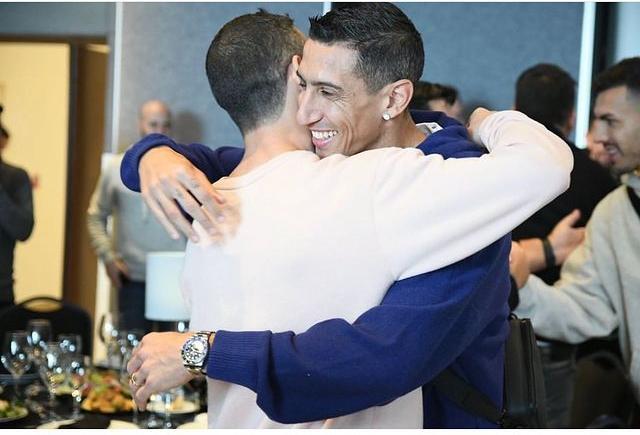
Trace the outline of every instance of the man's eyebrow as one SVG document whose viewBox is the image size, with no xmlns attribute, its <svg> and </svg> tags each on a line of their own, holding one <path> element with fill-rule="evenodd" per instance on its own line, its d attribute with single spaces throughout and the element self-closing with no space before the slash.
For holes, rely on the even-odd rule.
<svg viewBox="0 0 640 435">
<path fill-rule="evenodd" d="M 332 88 L 338 91 L 343 91 L 343 88 L 335 84 L 329 82 L 317 81 L 313 81 L 309 82 L 301 75 L 299 71 L 296 71 L 297 76 L 304 82 L 308 85 L 317 86 L 324 86 Z"/>
</svg>

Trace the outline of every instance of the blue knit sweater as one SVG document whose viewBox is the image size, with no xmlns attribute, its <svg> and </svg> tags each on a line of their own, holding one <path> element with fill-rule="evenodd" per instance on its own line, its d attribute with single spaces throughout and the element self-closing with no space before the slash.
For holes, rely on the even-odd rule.
<svg viewBox="0 0 640 435">
<path fill-rule="evenodd" d="M 293 423 L 331 418 L 386 403 L 423 385 L 424 411 L 424 426 L 430 428 L 492 428 L 494 424 L 466 412 L 429 385 L 430 381 L 448 366 L 490 398 L 498 407 L 502 406 L 504 344 L 508 331 L 508 312 L 510 234 L 480 251 L 461 261 L 435 271 L 398 281 L 391 286 L 380 305 L 365 312 L 352 325 L 341 319 L 330 319 L 315 325 L 303 333 L 260 331 L 217 331 L 207 368 L 208 377 L 245 386 L 256 393 L 258 406 L 273 420 L 284 423 Z M 243 148 L 224 147 L 213 150 L 201 144 L 181 145 L 162 135 L 153 134 L 143 138 L 126 153 L 121 168 L 122 181 L 131 189 L 139 191 L 138 163 L 143 154 L 151 148 L 165 144 L 186 157 L 212 181 L 229 174 L 242 158 Z M 466 129 L 456 121 L 438 112 L 412 112 L 415 122 L 437 122 L 443 129 L 427 137 L 418 147 L 426 154 L 439 154 L 446 158 L 479 157 L 484 151 L 469 140 Z M 305 376 L 312 371 L 316 376 Z"/>
</svg>

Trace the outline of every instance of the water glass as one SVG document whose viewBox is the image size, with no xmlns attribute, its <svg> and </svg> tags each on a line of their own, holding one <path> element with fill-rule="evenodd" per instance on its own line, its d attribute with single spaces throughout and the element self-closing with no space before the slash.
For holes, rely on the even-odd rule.
<svg viewBox="0 0 640 435">
<path fill-rule="evenodd" d="M 119 380 L 120 378 L 120 384 L 123 392 L 127 393 L 133 401 L 133 393 L 130 382 L 130 377 L 126 367 L 132 355 L 133 348 L 124 353 L 122 360 L 122 367 L 121 365 Z M 140 425 L 137 405 L 134 402 L 133 411 L 133 417 L 132 421 L 136 426 Z"/>
<path fill-rule="evenodd" d="M 111 313 L 106 313 L 101 317 L 100 326 L 100 334 L 99 334 L 101 341 L 106 345 L 107 359 L 107 367 L 112 368 L 117 367 L 119 362 L 113 360 L 118 358 L 117 343 L 117 339 L 119 334 L 116 316 Z"/>
<path fill-rule="evenodd" d="M 27 324 L 28 339 L 30 346 L 30 358 L 37 364 L 42 355 L 42 350 L 45 343 L 51 340 L 52 336 L 52 328 L 49 320 L 43 319 L 31 319 Z"/>
<path fill-rule="evenodd" d="M 70 418 L 76 420 L 80 419 L 82 415 L 80 411 L 80 407 L 82 400 L 82 394 L 84 390 L 88 385 L 90 368 L 91 364 L 89 357 L 78 353 L 67 353 L 65 356 L 65 364 L 69 383 L 72 389 L 73 407 L 73 412 Z"/>
<path fill-rule="evenodd" d="M 63 355 L 58 342 L 47 342 L 44 346 L 43 358 L 41 360 L 39 367 L 39 374 L 49 393 L 50 420 L 54 420 L 59 418 L 53 411 L 56 404 L 56 399 L 55 397 L 59 387 L 64 384 L 66 379 Z"/>
<path fill-rule="evenodd" d="M 29 370 L 31 363 L 29 356 L 29 346 L 28 335 L 26 331 L 13 331 L 5 334 L 5 340 L 0 359 L 2 363 L 12 376 L 14 380 L 14 384 L 16 400 L 19 400 L 19 391 L 18 384 L 20 379 L 25 372 Z"/>
</svg>

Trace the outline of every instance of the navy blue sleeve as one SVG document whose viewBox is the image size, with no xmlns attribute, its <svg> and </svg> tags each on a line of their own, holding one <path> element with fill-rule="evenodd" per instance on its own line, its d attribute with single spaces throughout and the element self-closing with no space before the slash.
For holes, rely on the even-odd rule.
<svg viewBox="0 0 640 435">
<path fill-rule="evenodd" d="M 221 147 L 214 150 L 202 144 L 195 143 L 187 145 L 177 143 L 167 136 L 160 134 L 150 134 L 143 138 L 127 150 L 121 164 L 121 178 L 126 187 L 133 191 L 140 192 L 140 180 L 138 170 L 140 160 L 145 153 L 154 147 L 167 146 L 182 155 L 206 176 L 209 181 L 214 182 L 220 178 L 229 175 L 239 163 L 244 153 L 243 148 L 229 147 Z"/>
<path fill-rule="evenodd" d="M 245 386 L 257 393 L 257 403 L 270 419 L 283 423 L 296 423 L 336 417 L 387 403 L 427 383 L 452 363 L 503 309 L 509 287 L 508 274 L 509 237 L 505 237 L 479 252 L 453 265 L 428 273 L 396 282 L 388 291 L 380 305 L 365 312 L 352 324 L 340 319 L 333 319 L 318 323 L 303 333 L 261 331 L 249 332 L 218 331 L 208 360 L 207 375 L 212 378 Z M 420 149 L 428 154 L 439 150 L 446 157 L 467 157 L 481 155 L 482 151 L 469 140 L 463 127 L 453 126 L 430 136 Z"/>
<path fill-rule="evenodd" d="M 217 331 L 207 367 L 207 375 L 212 378 L 245 386 L 257 393 L 257 404 L 273 420 L 283 423 L 295 423 L 335 417 L 386 403 L 427 383 L 461 354 L 503 307 L 509 275 L 504 271 L 511 243 L 501 239 L 483 250 L 453 265 L 425 274 L 396 282 L 388 291 L 381 304 L 364 313 L 352 325 L 341 319 L 332 319 L 316 324 L 304 333 L 241 332 Z"/>
</svg>

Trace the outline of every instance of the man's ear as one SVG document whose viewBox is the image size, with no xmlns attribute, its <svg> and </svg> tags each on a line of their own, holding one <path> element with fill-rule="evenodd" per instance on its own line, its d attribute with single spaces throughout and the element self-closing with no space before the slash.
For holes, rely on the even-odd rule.
<svg viewBox="0 0 640 435">
<path fill-rule="evenodd" d="M 293 67 L 294 74 L 298 69 L 300 64 L 301 58 L 301 56 L 299 55 L 295 55 L 292 57 L 292 61 L 291 64 Z"/>
<path fill-rule="evenodd" d="M 383 88 L 383 92 L 385 92 L 387 96 L 387 106 L 385 111 L 393 118 L 406 110 L 412 100 L 414 88 L 412 82 L 406 79 L 402 79 L 389 84 Z"/>
</svg>

